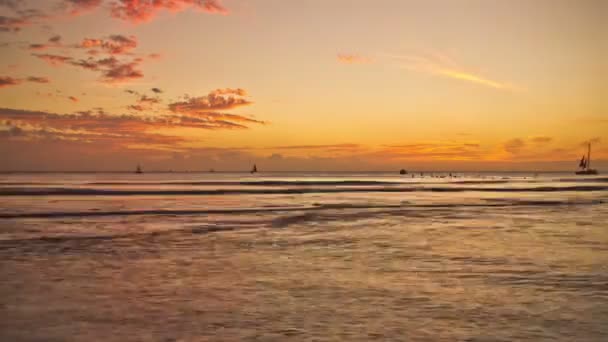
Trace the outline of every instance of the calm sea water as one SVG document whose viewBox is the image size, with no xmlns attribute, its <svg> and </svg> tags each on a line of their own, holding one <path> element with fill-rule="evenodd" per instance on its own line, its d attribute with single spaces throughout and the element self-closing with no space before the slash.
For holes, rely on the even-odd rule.
<svg viewBox="0 0 608 342">
<path fill-rule="evenodd" d="M 608 177 L 578 177 L 571 174 L 471 173 L 408 175 L 380 174 L 330 174 L 262 173 L 253 176 L 244 174 L 8 174 L 0 177 L 0 341 L 130 341 L 149 340 L 172 341 L 311 340 L 360 341 L 377 340 L 428 341 L 608 341 Z"/>
</svg>

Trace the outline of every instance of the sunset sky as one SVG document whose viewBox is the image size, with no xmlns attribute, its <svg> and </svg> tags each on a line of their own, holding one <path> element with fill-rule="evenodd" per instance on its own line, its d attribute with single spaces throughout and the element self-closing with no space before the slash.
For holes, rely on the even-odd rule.
<svg viewBox="0 0 608 342">
<path fill-rule="evenodd" d="M 608 1 L 596 0 L 417 0 L 0 0 L 0 138 L 1 170 L 132 170 L 139 162 L 148 170 L 248 170 L 254 162 L 263 170 L 525 170 L 574 170 L 588 140 L 593 142 L 593 161 L 598 168 L 608 167 Z"/>
</svg>

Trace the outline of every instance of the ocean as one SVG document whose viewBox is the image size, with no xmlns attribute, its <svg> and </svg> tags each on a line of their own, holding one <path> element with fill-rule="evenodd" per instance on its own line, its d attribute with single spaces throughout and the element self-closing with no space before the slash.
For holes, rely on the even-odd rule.
<svg viewBox="0 0 608 342">
<path fill-rule="evenodd" d="M 0 174 L 0 341 L 286 341 L 608 341 L 608 176 L 576 176 L 571 173 L 419 173 L 403 175 L 392 173 L 261 173 L 256 174 L 220 173 L 26 173 Z"/>
</svg>

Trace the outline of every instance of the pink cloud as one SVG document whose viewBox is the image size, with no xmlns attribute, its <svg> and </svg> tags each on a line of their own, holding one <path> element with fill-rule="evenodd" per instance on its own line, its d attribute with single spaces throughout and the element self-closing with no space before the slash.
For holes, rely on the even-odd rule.
<svg viewBox="0 0 608 342">
<path fill-rule="evenodd" d="M 25 10 L 17 10 L 17 15 L 13 17 L 5 16 L 0 14 L 0 32 L 19 32 L 23 28 L 29 26 L 33 24 L 39 19 L 46 17 L 46 15 L 40 11 L 35 9 L 29 9 Z"/>
<path fill-rule="evenodd" d="M 63 4 L 67 9 L 70 14 L 74 15 L 78 15 L 95 9 L 101 5 L 102 0 L 63 0 Z"/>
<path fill-rule="evenodd" d="M 105 39 L 101 39 L 85 38 L 79 45 L 79 47 L 89 49 L 89 53 L 90 55 L 93 48 L 98 48 L 109 54 L 124 54 L 129 52 L 137 47 L 137 41 L 134 36 L 112 35 Z M 97 55 L 97 52 L 93 53 Z"/>
<path fill-rule="evenodd" d="M 222 4 L 220 0 L 117 0 L 117 2 L 113 3 L 111 9 L 111 14 L 113 17 L 134 23 L 140 23 L 152 20 L 159 12 L 164 11 L 179 12 L 191 8 L 197 9 L 210 14 L 216 14 L 227 15 L 229 12 Z"/>
</svg>

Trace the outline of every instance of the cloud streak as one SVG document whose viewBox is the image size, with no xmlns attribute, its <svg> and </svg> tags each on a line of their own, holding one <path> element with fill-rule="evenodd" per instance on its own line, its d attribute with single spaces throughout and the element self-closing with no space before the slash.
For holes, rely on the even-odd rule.
<svg viewBox="0 0 608 342">
<path fill-rule="evenodd" d="M 170 103 L 167 107 L 171 112 L 189 117 L 192 120 L 199 120 L 203 122 L 217 122 L 234 125 L 235 128 L 244 124 L 265 124 L 265 122 L 241 115 L 226 113 L 221 111 L 235 109 L 239 107 L 248 106 L 253 103 L 244 97 L 248 94 L 244 89 L 238 88 L 220 88 L 209 92 L 206 96 L 193 97 L 185 96 L 183 100 Z"/>
<path fill-rule="evenodd" d="M 39 83 L 50 83 L 50 79 L 46 77 L 30 76 L 27 79 L 28 82 Z"/>
<path fill-rule="evenodd" d="M 136 58 L 129 61 L 122 61 L 112 56 L 112 57 L 98 59 L 90 58 L 77 60 L 69 56 L 56 55 L 50 54 L 40 54 L 34 53 L 32 55 L 46 62 L 52 66 L 61 66 L 66 64 L 92 71 L 96 71 L 101 73 L 101 81 L 105 83 L 122 83 L 145 77 L 143 73 L 140 69 L 140 64 L 144 61 L 140 58 Z"/>
<path fill-rule="evenodd" d="M 50 83 L 50 79 L 46 77 L 30 76 L 24 79 L 11 77 L 9 76 L 0 76 L 0 88 L 3 88 L 15 86 L 19 85 L 25 81 L 35 83 Z"/>
<path fill-rule="evenodd" d="M 395 160 L 458 160 L 463 161 L 480 159 L 486 152 L 478 142 L 437 141 L 425 142 L 404 144 L 392 145 L 384 145 L 382 149 L 374 153 L 373 156 Z"/>
<path fill-rule="evenodd" d="M 62 114 L 44 111 L 38 111 L 7 108 L 0 108 L 0 131 L 10 131 L 2 136 L 6 139 L 44 140 L 51 137 L 55 139 L 94 142 L 111 142 L 112 146 L 119 146 L 128 147 L 134 144 L 145 147 L 151 144 L 156 148 L 171 149 L 188 149 L 180 144 L 197 142 L 198 138 L 188 138 L 181 135 L 178 129 L 185 128 L 199 130 L 237 130 L 248 129 L 251 124 L 263 124 L 263 122 L 241 115 L 206 110 L 193 112 L 183 111 L 172 111 L 166 107 L 156 114 L 148 113 L 124 114 L 120 115 L 107 113 L 101 108 L 69 114 Z M 151 97 L 132 90 L 127 90 L 131 94 L 137 96 L 136 104 L 145 107 L 143 111 L 162 102 L 159 97 Z M 243 89 L 218 89 L 208 93 L 223 97 L 234 97 L 238 94 L 247 94 Z M 216 108 L 226 108 L 226 104 L 215 98 Z M 78 98 L 71 96 L 65 97 L 73 102 L 78 102 Z M 16 79 L 12 79 L 5 82 L 9 84 Z"/>
<path fill-rule="evenodd" d="M 388 55 L 394 60 L 403 68 L 413 71 L 446 78 L 462 81 L 500 90 L 519 90 L 520 88 L 512 84 L 496 80 L 490 78 L 462 67 L 458 65 L 455 61 L 448 57 L 440 54 L 429 54 L 425 55 Z"/>
<path fill-rule="evenodd" d="M 4 76 L 0 76 L 0 88 L 4 88 L 19 85 L 21 82 L 21 80 L 13 78 L 14 77 Z"/>
<path fill-rule="evenodd" d="M 161 145 L 165 148 L 178 149 L 186 147 L 175 144 L 193 142 L 171 129 L 187 128 L 202 130 L 222 130 L 245 129 L 249 128 L 237 116 L 223 115 L 213 120 L 170 114 L 151 116 L 129 114 L 115 115 L 107 113 L 101 109 L 79 112 L 71 114 L 61 114 L 50 112 L 25 110 L 6 108 L 0 108 L 0 130 L 10 130 L 14 133 L 18 131 L 23 134 L 6 134 L 5 138 L 13 138 L 29 140 L 43 140 L 51 137 L 63 140 L 73 140 L 77 142 L 107 142 L 114 146 L 121 146 L 127 148 L 134 143 L 143 146 L 151 144 L 157 147 Z M 77 98 L 69 96 L 69 100 L 76 102 Z"/>
<path fill-rule="evenodd" d="M 372 62 L 371 58 L 366 57 L 356 54 L 341 53 L 337 55 L 337 59 L 338 63 L 343 64 L 368 64 Z"/>
<path fill-rule="evenodd" d="M 49 54 L 43 54 L 33 53 L 32 56 L 36 57 L 48 63 L 49 65 L 54 66 L 59 66 L 73 60 L 73 58 L 68 56 Z"/>
</svg>

